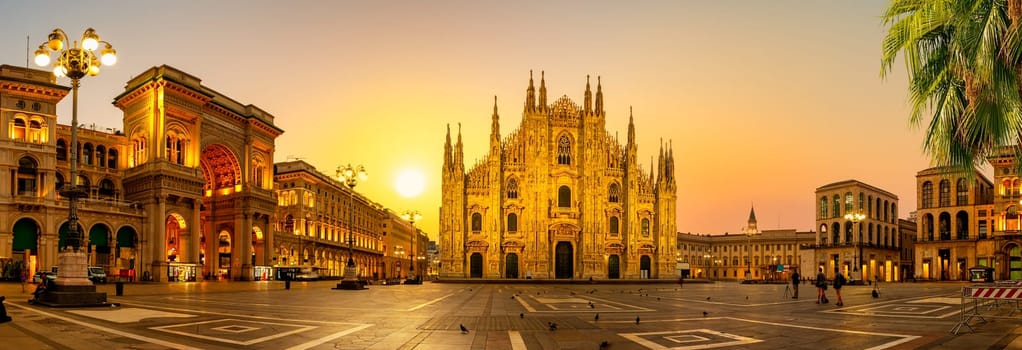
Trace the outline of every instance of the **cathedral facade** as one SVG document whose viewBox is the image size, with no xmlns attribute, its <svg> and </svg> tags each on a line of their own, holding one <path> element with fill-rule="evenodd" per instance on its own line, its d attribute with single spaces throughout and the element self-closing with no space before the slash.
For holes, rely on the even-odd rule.
<svg viewBox="0 0 1022 350">
<path fill-rule="evenodd" d="M 634 122 L 630 115 L 626 142 L 623 146 L 616 137 L 607 132 L 602 87 L 598 80 L 594 101 L 588 78 L 581 107 L 564 95 L 548 105 L 545 78 L 541 77 L 538 95 L 530 75 L 520 126 L 505 136 L 501 137 L 498 110 L 494 103 L 488 153 L 466 171 L 460 129 L 453 145 L 449 127 L 444 148 L 441 217 L 439 232 L 440 278 L 530 279 L 673 279 L 678 277 L 676 267 L 676 212 L 677 188 L 674 177 L 674 160 L 672 148 L 661 145 L 655 169 L 645 170 L 639 164 Z"/>
</svg>

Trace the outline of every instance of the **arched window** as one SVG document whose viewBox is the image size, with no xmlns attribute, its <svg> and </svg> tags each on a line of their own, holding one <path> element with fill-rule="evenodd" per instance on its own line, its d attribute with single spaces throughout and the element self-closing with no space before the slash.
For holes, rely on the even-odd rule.
<svg viewBox="0 0 1022 350">
<path fill-rule="evenodd" d="M 65 181 L 64 176 L 58 171 L 59 172 L 55 172 L 55 189 L 58 193 L 59 195 L 59 191 L 63 188 Z"/>
<path fill-rule="evenodd" d="M 84 165 L 93 165 L 93 145 L 90 143 L 85 143 L 83 147 L 82 156 L 80 163 Z"/>
<path fill-rule="evenodd" d="M 841 211 L 840 204 L 841 206 L 840 196 L 835 194 L 832 198 L 833 207 L 832 214 L 831 218 L 837 218 L 841 217 Z"/>
<path fill-rule="evenodd" d="M 12 139 L 20 141 L 25 141 L 27 132 L 26 123 L 25 119 L 21 118 L 15 118 L 13 124 Z"/>
<path fill-rule="evenodd" d="M 63 139 L 59 139 L 56 143 L 56 157 L 58 161 L 67 161 L 68 154 L 67 151 L 67 143 Z"/>
<path fill-rule="evenodd" d="M 112 148 L 108 150 L 107 167 L 108 168 L 113 169 L 117 169 L 118 153 L 116 149 Z"/>
<path fill-rule="evenodd" d="M 922 199 L 921 208 L 933 208 L 933 184 L 929 181 L 925 181 L 922 186 Z"/>
<path fill-rule="evenodd" d="M 968 205 L 968 188 L 966 180 L 963 178 L 958 178 L 956 186 L 956 206 L 964 206 Z"/>
<path fill-rule="evenodd" d="M 865 206 L 865 194 L 861 192 L 859 193 L 858 208 L 861 211 Z"/>
<path fill-rule="evenodd" d="M 477 213 L 473 213 L 471 217 L 471 230 L 476 233 L 480 232 L 482 227 L 482 221 L 481 214 Z"/>
<path fill-rule="evenodd" d="M 115 190 L 113 182 L 109 179 L 104 179 L 100 181 L 99 186 L 98 193 L 100 197 L 107 198 L 113 198 L 115 195 Z"/>
<path fill-rule="evenodd" d="M 569 165 L 571 164 L 571 141 L 567 135 L 562 135 L 558 141 L 558 164 Z"/>
<path fill-rule="evenodd" d="M 820 199 L 820 207 L 819 218 L 824 219 L 822 218 L 827 218 L 828 210 L 828 197 L 824 197 Z"/>
<path fill-rule="evenodd" d="M 90 190 L 91 182 L 87 176 L 82 174 L 78 174 L 76 185 L 79 189 L 86 192 L 87 194 Z"/>
<path fill-rule="evenodd" d="M 844 208 L 846 213 L 851 212 L 854 210 L 854 197 L 851 192 L 847 192 L 845 196 L 845 208 Z"/>
<path fill-rule="evenodd" d="M 294 233 L 296 232 L 294 228 L 294 219 L 292 215 L 287 215 L 285 219 L 284 224 L 283 231 L 289 233 Z"/>
<path fill-rule="evenodd" d="M 615 183 L 611 183 L 608 190 L 609 196 L 608 201 L 612 203 L 617 203 L 619 200 L 619 188 L 617 184 Z"/>
<path fill-rule="evenodd" d="M 609 220 L 609 231 L 611 235 L 618 235 L 619 233 L 619 221 L 618 217 L 614 216 L 611 216 Z"/>
<path fill-rule="evenodd" d="M 29 121 L 28 134 L 28 139 L 30 142 L 37 143 L 43 142 L 45 139 L 45 135 L 42 131 L 42 125 L 40 121 L 36 120 Z"/>
<path fill-rule="evenodd" d="M 508 180 L 508 182 L 506 188 L 507 191 L 506 194 L 507 199 L 517 199 L 518 197 L 518 186 L 517 181 L 513 178 L 512 178 Z"/>
<path fill-rule="evenodd" d="M 186 141 L 176 132 L 166 136 L 166 140 L 167 160 L 176 164 L 184 164 L 184 149 Z"/>
<path fill-rule="evenodd" d="M 641 234 L 644 236 L 649 236 L 650 232 L 650 227 L 649 219 L 644 217 L 641 221 Z"/>
<path fill-rule="evenodd" d="M 29 157 L 24 157 L 19 160 L 19 164 L 17 172 L 17 177 L 18 195 L 25 196 L 35 196 L 37 193 L 37 187 L 36 182 L 38 165 L 36 161 Z"/>
<path fill-rule="evenodd" d="M 510 232 L 517 232 L 517 215 L 513 213 L 507 215 L 507 231 Z"/>
<path fill-rule="evenodd" d="M 940 181 L 939 186 L 939 206 L 943 207 L 950 206 L 950 184 L 949 180 L 945 179 Z"/>
<path fill-rule="evenodd" d="M 560 186 L 558 190 L 558 208 L 571 208 L 571 189 L 567 186 Z"/>
<path fill-rule="evenodd" d="M 101 167 L 105 167 L 106 165 L 106 149 L 105 147 L 101 145 L 97 145 L 96 148 L 96 166 Z"/>
</svg>

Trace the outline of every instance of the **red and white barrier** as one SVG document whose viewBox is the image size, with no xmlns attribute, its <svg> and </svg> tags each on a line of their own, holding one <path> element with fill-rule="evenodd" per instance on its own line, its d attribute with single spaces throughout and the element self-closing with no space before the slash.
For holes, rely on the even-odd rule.
<svg viewBox="0 0 1022 350">
<path fill-rule="evenodd" d="M 980 314 L 980 302 L 989 303 L 993 303 L 994 308 L 998 305 L 998 301 L 1015 301 L 1016 309 L 1018 309 L 1018 301 L 1022 299 L 1022 286 L 1015 282 L 1009 283 L 996 283 L 992 285 L 970 286 L 962 288 L 961 298 L 962 296 L 960 319 L 959 323 L 952 328 L 951 333 L 957 334 L 963 326 L 968 327 L 971 331 L 975 331 L 969 323 L 974 319 L 979 319 L 980 323 L 986 323 L 986 317 L 1009 317 L 1016 311 L 1012 310 L 1008 315 L 995 315 L 991 314 L 985 315 Z"/>
</svg>

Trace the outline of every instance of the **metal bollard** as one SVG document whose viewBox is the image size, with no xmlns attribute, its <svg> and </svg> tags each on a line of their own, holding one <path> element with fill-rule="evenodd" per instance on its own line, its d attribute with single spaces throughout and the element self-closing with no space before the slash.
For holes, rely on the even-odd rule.
<svg viewBox="0 0 1022 350">
<path fill-rule="evenodd" d="M 116 296 L 123 296 L 123 293 L 124 285 L 122 281 L 117 281 L 115 284 Z"/>
</svg>

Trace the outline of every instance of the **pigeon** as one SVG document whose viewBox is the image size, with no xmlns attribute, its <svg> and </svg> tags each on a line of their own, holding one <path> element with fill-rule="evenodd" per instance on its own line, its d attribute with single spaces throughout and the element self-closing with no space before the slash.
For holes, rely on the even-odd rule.
<svg viewBox="0 0 1022 350">
<path fill-rule="evenodd" d="M 661 301 L 661 298 L 659 297 L 656 298 L 658 299 L 656 300 Z"/>
<path fill-rule="evenodd" d="M 460 329 L 462 334 L 466 334 L 470 331 L 462 324 L 459 324 Z"/>
<path fill-rule="evenodd" d="M 594 321 L 598 321 L 599 319 L 599 314 L 597 314 L 599 313 L 595 314 L 594 319 Z"/>
<path fill-rule="evenodd" d="M 510 299 L 514 300 L 515 298 L 515 296 L 511 296 Z"/>
<path fill-rule="evenodd" d="M 704 317 L 707 317 L 708 316 L 708 312 L 704 311 L 702 312 Z"/>
<path fill-rule="evenodd" d="M 599 348 L 601 349 L 605 349 L 609 347 L 609 342 L 605 340 L 599 344 Z"/>
<path fill-rule="evenodd" d="M 590 308 L 594 308 L 595 307 L 593 303 L 590 300 L 588 304 L 588 305 Z"/>
<path fill-rule="evenodd" d="M 555 331 L 557 328 L 557 324 L 552 322 L 548 322 L 548 326 L 550 331 Z"/>
<path fill-rule="evenodd" d="M 638 325 L 640 322 L 640 317 L 637 316 L 635 320 L 636 325 Z"/>
<path fill-rule="evenodd" d="M 750 298 L 747 296 L 744 298 L 747 300 Z"/>
<path fill-rule="evenodd" d="M 711 297 L 706 297 L 706 299 L 707 301 L 711 299 Z"/>
<path fill-rule="evenodd" d="M 524 318 L 524 313 L 520 313 L 520 318 Z"/>
</svg>

